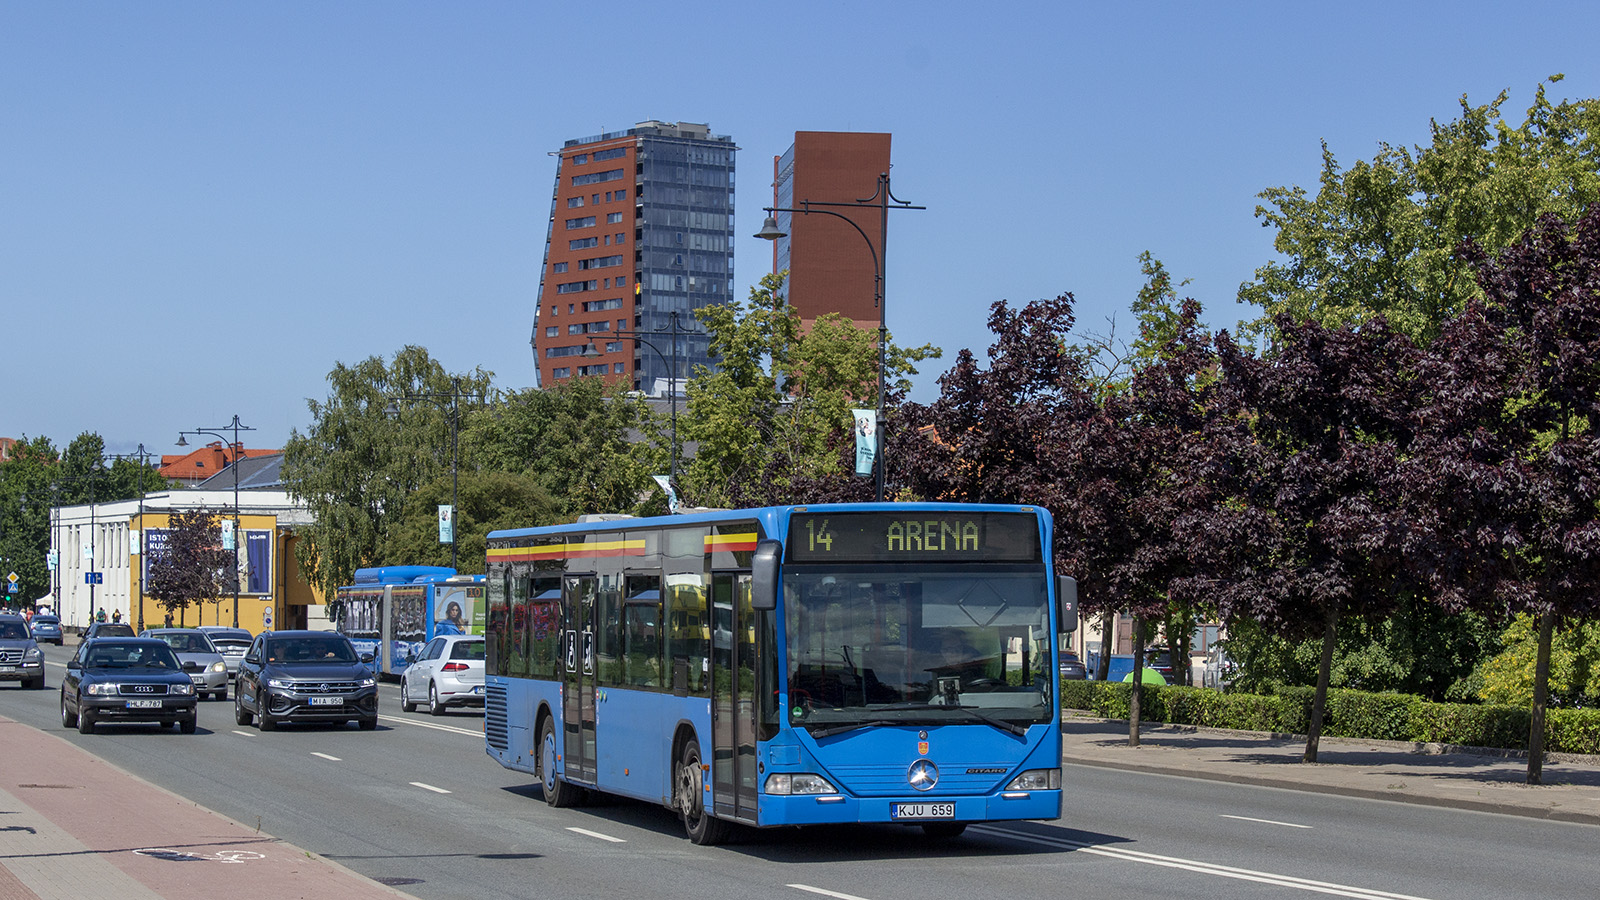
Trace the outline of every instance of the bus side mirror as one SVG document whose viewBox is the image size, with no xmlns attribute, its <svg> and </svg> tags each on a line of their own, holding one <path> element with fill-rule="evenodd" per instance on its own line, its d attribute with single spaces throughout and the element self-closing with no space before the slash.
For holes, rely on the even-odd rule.
<svg viewBox="0 0 1600 900">
<path fill-rule="evenodd" d="M 765 540 L 759 542 L 752 558 L 752 594 L 751 605 L 753 610 L 775 610 L 777 602 L 779 565 L 782 543 L 775 540 Z"/>
<path fill-rule="evenodd" d="M 1076 578 L 1066 575 L 1059 575 L 1057 585 L 1058 621 L 1058 633 L 1065 634 L 1075 631 L 1078 626 L 1078 603 Z"/>
</svg>

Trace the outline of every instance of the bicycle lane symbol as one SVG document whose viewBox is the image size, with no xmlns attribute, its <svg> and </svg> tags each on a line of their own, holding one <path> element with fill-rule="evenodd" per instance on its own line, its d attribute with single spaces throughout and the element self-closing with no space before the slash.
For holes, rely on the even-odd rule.
<svg viewBox="0 0 1600 900">
<path fill-rule="evenodd" d="M 190 852 L 163 848 L 143 848 L 132 850 L 134 854 L 168 861 L 185 862 L 218 862 L 230 864 L 239 864 L 249 860 L 265 859 L 265 855 L 254 851 L 226 850 L 209 855 L 203 855 Z"/>
</svg>

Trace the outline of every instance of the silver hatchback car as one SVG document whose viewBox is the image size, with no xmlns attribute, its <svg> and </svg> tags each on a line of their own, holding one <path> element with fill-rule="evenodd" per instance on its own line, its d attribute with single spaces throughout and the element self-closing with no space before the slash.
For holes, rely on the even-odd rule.
<svg viewBox="0 0 1600 900">
<path fill-rule="evenodd" d="M 160 628 L 145 630 L 140 636 L 161 640 L 175 652 L 185 672 L 190 676 L 197 699 L 207 694 L 219 700 L 227 699 L 229 675 L 225 661 L 205 632 L 191 628 Z"/>
<path fill-rule="evenodd" d="M 253 634 L 246 629 L 223 626 L 198 626 L 197 630 L 207 634 L 216 650 L 222 655 L 230 681 L 237 675 L 240 663 L 253 641 Z"/>
<path fill-rule="evenodd" d="M 448 706 L 484 706 L 485 640 L 482 636 L 462 635 L 438 636 L 427 643 L 419 655 L 400 675 L 401 705 L 405 712 L 414 711 L 420 702 L 425 702 L 431 715 L 442 715 Z"/>
</svg>

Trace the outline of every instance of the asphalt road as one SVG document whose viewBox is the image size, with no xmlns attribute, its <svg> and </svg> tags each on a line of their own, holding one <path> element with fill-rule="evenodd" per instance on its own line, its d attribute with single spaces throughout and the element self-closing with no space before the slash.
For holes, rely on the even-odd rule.
<svg viewBox="0 0 1600 900">
<path fill-rule="evenodd" d="M 1067 767 L 1068 811 L 1061 822 L 976 825 L 956 841 L 930 841 L 918 830 L 877 825 L 739 832 L 728 846 L 702 849 L 687 842 L 676 817 L 662 808 L 621 800 L 566 811 L 547 808 L 531 779 L 500 767 L 483 753 L 481 712 L 460 710 L 440 718 L 399 712 L 397 687 L 385 684 L 379 730 L 290 725 L 268 734 L 233 724 L 233 702 L 202 702 L 199 732 L 191 737 L 149 726 L 111 726 L 86 736 L 59 727 L 58 695 L 64 652 L 50 647 L 45 692 L 0 687 L 0 713 L 53 732 L 131 772 L 193 801 L 427 900 L 550 897 L 833 898 L 875 900 L 994 897 L 1017 898 L 1289 897 L 1316 894 L 1364 898 L 1591 898 L 1600 882 L 1600 828 L 1528 819 L 1081 767 Z"/>
</svg>

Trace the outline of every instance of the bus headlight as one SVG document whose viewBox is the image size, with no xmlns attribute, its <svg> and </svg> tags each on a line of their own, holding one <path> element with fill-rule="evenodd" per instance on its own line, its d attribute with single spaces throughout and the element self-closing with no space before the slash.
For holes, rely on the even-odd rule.
<svg viewBox="0 0 1600 900">
<path fill-rule="evenodd" d="M 1024 771 L 1015 778 L 1007 785 L 1006 791 L 1059 790 L 1061 783 L 1061 770 L 1057 768 Z"/>
<path fill-rule="evenodd" d="M 771 795 L 805 795 L 837 793 L 837 789 L 827 780 L 817 775 L 808 773 L 773 773 L 766 779 L 764 792 Z"/>
</svg>

